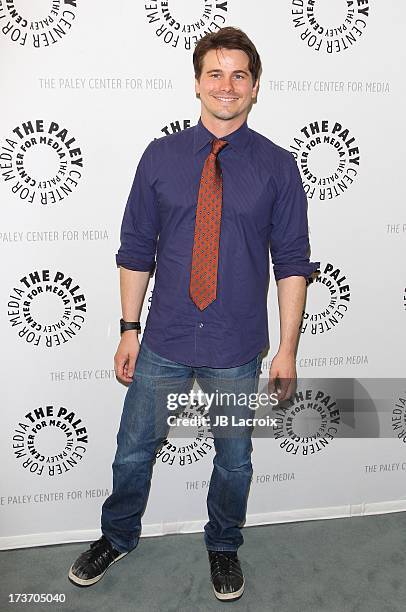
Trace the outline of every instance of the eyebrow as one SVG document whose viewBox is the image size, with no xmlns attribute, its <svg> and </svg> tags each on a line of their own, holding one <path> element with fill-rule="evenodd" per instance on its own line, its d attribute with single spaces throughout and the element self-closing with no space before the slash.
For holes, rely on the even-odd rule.
<svg viewBox="0 0 406 612">
<path fill-rule="evenodd" d="M 234 69 L 233 74 L 238 73 L 242 73 L 248 75 L 250 74 L 246 71 L 247 70 L 241 69 L 239 70 L 235 70 Z M 213 73 L 216 72 L 224 72 L 220 69 L 212 69 L 208 71 L 207 70 L 207 74 Z"/>
</svg>

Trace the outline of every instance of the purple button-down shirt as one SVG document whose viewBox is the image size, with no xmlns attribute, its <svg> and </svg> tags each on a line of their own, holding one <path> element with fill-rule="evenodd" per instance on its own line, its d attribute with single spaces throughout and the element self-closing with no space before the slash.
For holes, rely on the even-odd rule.
<svg viewBox="0 0 406 612">
<path fill-rule="evenodd" d="M 318 267 L 320 262 L 310 263 L 306 198 L 297 166 L 292 154 L 248 127 L 246 122 L 232 133 L 222 138 L 229 143 L 218 155 L 223 177 L 223 192 L 216 299 L 201 312 L 192 300 L 189 290 L 196 212 L 200 179 L 204 163 L 211 149 L 210 141 L 215 137 L 199 120 L 197 125 L 180 132 L 154 140 L 147 147 L 140 160 L 126 206 L 121 227 L 121 245 L 116 256 L 117 265 L 132 270 L 155 271 L 155 284 L 143 338 L 149 348 L 167 359 L 191 366 L 207 366 L 217 368 L 235 367 L 251 360 L 262 350 L 269 347 L 267 308 L 267 295 L 269 280 L 269 251 L 272 258 L 275 280 L 294 275 L 309 277 Z"/>
</svg>

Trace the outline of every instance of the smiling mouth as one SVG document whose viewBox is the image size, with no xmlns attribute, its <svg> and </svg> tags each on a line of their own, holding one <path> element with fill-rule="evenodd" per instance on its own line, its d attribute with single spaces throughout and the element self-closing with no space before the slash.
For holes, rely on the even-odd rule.
<svg viewBox="0 0 406 612">
<path fill-rule="evenodd" d="M 232 97 L 225 97 L 219 96 L 215 96 L 214 95 L 215 99 L 225 102 L 229 102 L 238 100 L 238 98 Z"/>
</svg>

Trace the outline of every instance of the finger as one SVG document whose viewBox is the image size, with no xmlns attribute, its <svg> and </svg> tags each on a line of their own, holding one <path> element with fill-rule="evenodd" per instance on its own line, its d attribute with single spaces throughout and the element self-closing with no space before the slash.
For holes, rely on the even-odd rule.
<svg viewBox="0 0 406 612">
<path fill-rule="evenodd" d="M 291 382 L 292 379 L 288 378 L 282 378 L 281 377 L 280 382 L 279 401 L 283 401 L 289 397 L 289 389 Z"/>
<path fill-rule="evenodd" d="M 127 360 L 124 356 L 116 355 L 115 360 L 115 368 L 116 376 L 121 379 L 123 378 L 127 378 Z"/>
<path fill-rule="evenodd" d="M 136 360 L 134 355 L 130 355 L 128 361 L 127 365 L 127 369 L 126 373 L 129 378 L 132 378 L 134 373 L 135 366 L 135 362 Z"/>
<path fill-rule="evenodd" d="M 286 397 L 289 399 L 293 397 L 296 391 L 297 383 L 297 379 L 296 377 L 292 377 L 289 384 Z"/>
<path fill-rule="evenodd" d="M 276 381 L 277 371 L 271 368 L 269 373 L 269 377 L 268 388 L 269 394 L 275 393 L 276 391 Z"/>
</svg>

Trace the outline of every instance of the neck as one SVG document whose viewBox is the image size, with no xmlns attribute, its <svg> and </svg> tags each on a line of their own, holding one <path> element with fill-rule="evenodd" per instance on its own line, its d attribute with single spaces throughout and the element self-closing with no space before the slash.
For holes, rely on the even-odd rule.
<svg viewBox="0 0 406 612">
<path fill-rule="evenodd" d="M 235 131 L 246 121 L 248 115 L 241 115 L 229 120 L 223 120 L 212 116 L 208 116 L 202 108 L 201 115 L 201 120 L 203 125 L 213 134 L 218 138 L 222 138 Z"/>
</svg>

